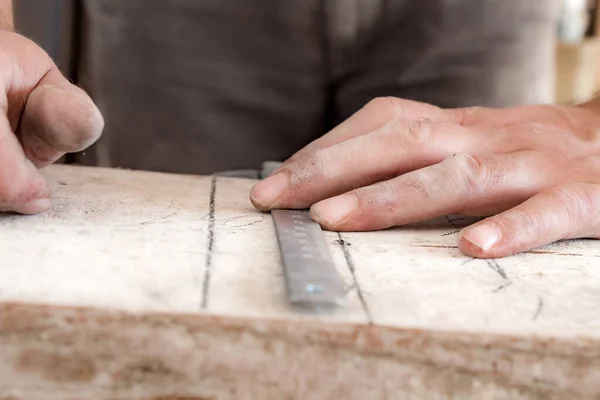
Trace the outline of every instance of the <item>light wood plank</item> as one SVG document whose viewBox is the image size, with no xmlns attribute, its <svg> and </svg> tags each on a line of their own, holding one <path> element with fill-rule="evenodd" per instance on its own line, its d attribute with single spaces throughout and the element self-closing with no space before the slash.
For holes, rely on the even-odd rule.
<svg viewBox="0 0 600 400">
<path fill-rule="evenodd" d="M 324 234 L 348 289 L 348 307 L 332 314 L 311 315 L 293 310 L 286 304 L 276 239 L 270 215 L 254 210 L 247 199 L 253 180 L 201 177 L 53 165 L 47 172 L 56 180 L 56 207 L 38 216 L 1 216 L 0 225 L 0 399 L 22 400 L 139 399 L 148 400 L 226 398 L 357 398 L 439 399 L 443 398 L 538 399 L 597 398 L 600 393 L 600 323 L 597 310 L 600 302 L 600 249 L 597 241 L 575 241 L 560 243 L 526 254 L 490 262 L 465 258 L 456 247 L 456 230 L 467 221 L 441 219 L 380 232 Z"/>
<path fill-rule="evenodd" d="M 592 240 L 556 244 L 528 253 L 497 260 L 478 260 L 463 256 L 457 248 L 457 234 L 452 226 L 443 224 L 437 228 L 415 230 L 410 227 L 372 234 L 344 234 L 350 243 L 367 303 L 375 322 L 380 324 L 428 329 L 520 335 L 528 334 L 577 336 L 582 333 L 595 337 L 600 336 L 600 250 L 598 241 Z"/>
<path fill-rule="evenodd" d="M 142 311 L 159 310 L 183 312 L 195 312 L 200 305 L 207 232 L 207 224 L 198 222 L 207 214 L 209 195 L 208 178 L 184 177 L 115 170 L 108 173 L 103 170 L 70 168 L 66 166 L 56 166 L 51 170 L 56 178 L 55 192 L 56 204 L 50 212 L 36 216 L 0 216 L 0 252 L 4 261 L 0 270 L 0 297 L 7 301 L 25 301 L 53 304 L 100 307 Z"/>
</svg>

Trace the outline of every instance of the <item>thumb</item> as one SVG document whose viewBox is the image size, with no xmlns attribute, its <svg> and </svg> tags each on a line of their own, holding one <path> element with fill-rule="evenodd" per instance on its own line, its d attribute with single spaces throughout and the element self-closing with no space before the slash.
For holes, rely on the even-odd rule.
<svg viewBox="0 0 600 400">
<path fill-rule="evenodd" d="M 19 134 L 25 155 L 39 168 L 49 165 L 66 153 L 80 151 L 88 147 L 96 141 L 100 136 L 104 126 L 104 121 L 99 110 L 88 95 L 83 90 L 69 82 L 54 66 L 39 82 L 30 93 L 27 100 L 21 122 Z"/>
</svg>

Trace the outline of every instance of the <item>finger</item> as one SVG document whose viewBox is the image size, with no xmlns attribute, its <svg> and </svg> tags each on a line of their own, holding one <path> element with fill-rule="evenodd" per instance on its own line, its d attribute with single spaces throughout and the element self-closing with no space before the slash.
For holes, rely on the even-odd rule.
<svg viewBox="0 0 600 400">
<path fill-rule="evenodd" d="M 72 84 L 54 67 L 41 80 L 29 95 L 25 107 L 19 131 L 19 136 L 26 156 L 39 168 L 51 164 L 66 153 L 80 151 L 88 147 L 98 139 L 104 126 L 102 115 L 89 96 L 81 89 Z"/>
<path fill-rule="evenodd" d="M 391 97 L 381 97 L 373 100 L 325 135 L 306 146 L 294 154 L 289 160 L 294 160 L 320 149 L 328 147 L 349 139 L 377 130 L 389 123 L 399 120 L 407 121 L 422 120 L 429 120 L 438 122 L 459 123 L 462 117 L 462 109 L 447 110 L 428 104 Z"/>
<path fill-rule="evenodd" d="M 464 211 L 474 207 L 505 205 L 514 206 L 533 194 L 544 182 L 543 173 L 531 169 L 532 159 L 525 153 L 515 153 L 498 155 L 474 156 L 462 153 L 448 158 L 441 163 L 418 170 L 393 179 L 358 189 L 348 193 L 322 201 L 312 206 L 311 215 L 324 229 L 362 231 L 380 229 L 419 221 L 448 214 L 463 214 Z"/>
<path fill-rule="evenodd" d="M 45 179 L 36 168 L 25 156 L 16 136 L 12 132 L 9 122 L 5 114 L 0 114 L 0 211 L 8 211 L 26 214 L 35 214 L 46 210 L 51 206 L 50 195 L 50 187 Z"/>
<path fill-rule="evenodd" d="M 481 135 L 475 134 L 467 128 L 456 124 L 398 120 L 372 133 L 356 137 L 330 147 L 318 150 L 302 158 L 284 165 L 278 173 L 257 184 L 252 190 L 251 199 L 258 209 L 286 208 L 304 208 L 320 200 L 406 172 L 439 162 L 455 153 L 476 151 L 485 151 L 493 139 L 493 134 Z"/>
<path fill-rule="evenodd" d="M 600 208 L 597 200 L 600 195 L 600 188 L 597 184 L 579 183 L 556 187 L 543 191 L 519 205 L 498 215 L 488 218 L 462 230 L 459 241 L 459 248 L 464 254 L 479 258 L 492 258 L 503 257 L 523 252 L 563 239 L 590 237 L 596 238 L 600 237 Z"/>
</svg>

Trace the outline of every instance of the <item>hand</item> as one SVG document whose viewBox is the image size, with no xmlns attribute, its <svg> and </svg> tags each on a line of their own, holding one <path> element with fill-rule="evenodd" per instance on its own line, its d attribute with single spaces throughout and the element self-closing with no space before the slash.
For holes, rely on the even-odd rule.
<svg viewBox="0 0 600 400">
<path fill-rule="evenodd" d="M 11 211 L 28 214 L 41 212 L 51 207 L 50 190 L 48 183 L 38 169 L 55 162 L 66 153 L 83 150 L 99 138 L 104 124 L 102 116 L 92 101 L 83 90 L 71 84 L 59 71 L 48 55 L 33 42 L 13 32 L 0 30 L 0 211 Z"/>
<path fill-rule="evenodd" d="M 471 108 L 461 109 L 442 109 L 429 105 L 392 98 L 375 99 L 343 123 L 287 160 L 274 174 L 254 187 L 250 194 L 253 205 L 262 210 L 282 208 L 311 208 L 311 216 L 326 229 L 342 231 L 360 231 L 380 229 L 449 214 L 490 217 L 463 229 L 459 241 L 461 252 L 474 257 L 501 257 L 529 250 L 560 239 L 600 236 L 600 114 L 590 107 L 526 106 L 504 109 Z"/>
</svg>

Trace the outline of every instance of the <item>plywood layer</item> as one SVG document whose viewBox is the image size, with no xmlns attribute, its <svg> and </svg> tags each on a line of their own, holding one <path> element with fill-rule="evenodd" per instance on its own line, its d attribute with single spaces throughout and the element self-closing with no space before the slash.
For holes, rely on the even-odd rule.
<svg viewBox="0 0 600 400">
<path fill-rule="evenodd" d="M 540 398 L 595 398 L 600 395 L 600 293 L 599 242 L 583 240 L 558 243 L 526 254 L 498 260 L 476 260 L 463 256 L 456 247 L 458 229 L 471 221 L 453 216 L 381 232 L 345 233 L 326 232 L 327 243 L 347 287 L 348 306 L 335 312 L 318 314 L 300 313 L 287 305 L 278 250 L 271 216 L 254 210 L 247 197 L 254 180 L 204 177 L 57 165 L 46 170 L 55 182 L 55 208 L 38 216 L 3 215 L 0 223 L 0 399 L 152 399 L 259 398 L 388 398 L 411 399 L 463 398 L 523 399 Z"/>
</svg>

